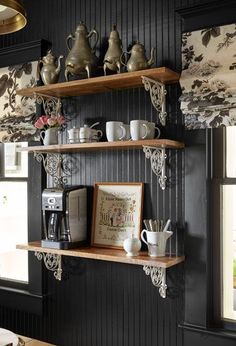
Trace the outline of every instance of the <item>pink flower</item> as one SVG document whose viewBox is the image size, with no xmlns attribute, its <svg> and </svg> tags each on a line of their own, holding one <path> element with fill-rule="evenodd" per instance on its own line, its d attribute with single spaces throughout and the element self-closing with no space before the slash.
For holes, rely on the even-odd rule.
<svg viewBox="0 0 236 346">
<path fill-rule="evenodd" d="M 43 129 L 44 127 L 47 123 L 48 117 L 46 116 L 41 116 L 40 119 L 39 117 L 35 123 L 35 127 L 39 129 Z"/>
<path fill-rule="evenodd" d="M 45 115 L 42 115 L 42 116 L 38 118 L 34 125 L 35 125 L 36 128 L 41 129 L 46 129 L 52 127 L 59 127 L 63 124 L 65 123 L 65 118 L 61 115 L 53 115 L 49 116 Z"/>
<path fill-rule="evenodd" d="M 59 116 L 58 116 L 57 120 L 59 125 L 61 125 L 65 123 L 65 118 L 61 115 Z"/>
</svg>

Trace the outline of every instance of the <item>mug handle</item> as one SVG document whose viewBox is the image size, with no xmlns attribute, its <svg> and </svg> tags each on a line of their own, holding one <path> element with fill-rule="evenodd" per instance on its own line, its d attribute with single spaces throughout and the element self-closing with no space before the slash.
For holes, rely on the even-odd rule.
<svg viewBox="0 0 236 346">
<path fill-rule="evenodd" d="M 103 136 L 103 132 L 101 130 L 97 130 L 98 137 L 99 139 Z"/>
<path fill-rule="evenodd" d="M 154 138 L 157 139 L 159 138 L 161 133 L 159 128 L 157 127 L 154 128 L 156 129 L 158 133 L 156 137 Z"/>
<path fill-rule="evenodd" d="M 120 125 L 120 127 L 122 130 L 122 135 L 119 139 L 119 140 L 123 140 L 125 138 L 126 134 L 126 130 L 124 126 Z"/>
<path fill-rule="evenodd" d="M 45 135 L 45 130 L 41 130 L 43 131 L 40 131 L 40 137 L 42 140 L 43 141 L 44 141 Z"/>
<path fill-rule="evenodd" d="M 146 139 L 150 132 L 150 131 L 149 127 L 145 124 L 143 122 L 142 126 L 145 128 L 146 132 L 144 136 L 140 138 L 145 139 Z"/>
<path fill-rule="evenodd" d="M 141 234 L 141 238 L 143 242 L 147 245 L 148 245 L 147 241 L 145 240 L 144 235 L 146 232 L 145 228 L 144 230 L 142 230 Z"/>
</svg>

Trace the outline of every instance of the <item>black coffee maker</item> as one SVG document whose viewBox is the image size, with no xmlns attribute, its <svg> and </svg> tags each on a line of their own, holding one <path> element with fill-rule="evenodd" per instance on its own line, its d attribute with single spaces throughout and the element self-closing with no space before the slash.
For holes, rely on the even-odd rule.
<svg viewBox="0 0 236 346">
<path fill-rule="evenodd" d="M 61 249 L 67 249 L 77 247 L 85 243 L 87 238 L 87 189 L 81 186 L 77 187 L 61 188 L 48 188 L 43 190 L 42 197 L 42 205 L 43 225 L 45 240 L 44 238 L 41 242 L 42 247 Z"/>
</svg>

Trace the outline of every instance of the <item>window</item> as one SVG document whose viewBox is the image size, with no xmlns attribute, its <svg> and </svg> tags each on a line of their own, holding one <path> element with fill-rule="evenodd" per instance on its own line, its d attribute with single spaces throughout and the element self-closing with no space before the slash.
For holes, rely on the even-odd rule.
<svg viewBox="0 0 236 346">
<path fill-rule="evenodd" d="M 221 269 L 222 291 L 222 319 L 236 320 L 236 161 L 235 157 L 236 149 L 236 127 L 226 127 L 226 145 L 225 166 L 226 168 L 225 173 L 225 177 L 223 180 L 220 193 L 221 195 L 221 225 L 222 229 L 221 234 L 221 242 L 222 260 Z"/>
<path fill-rule="evenodd" d="M 21 250 L 16 250 L 16 244 L 41 239 L 41 195 L 43 180 L 40 164 L 26 153 L 21 153 L 17 152 L 18 147 L 26 146 L 29 144 L 25 142 L 23 143 L 8 143 L 0 145 L 0 230 L 0 236 L 1 240 L 0 245 L 0 304 L 10 306 L 14 300 L 14 307 L 19 306 L 27 311 L 40 313 L 42 307 L 32 301 L 36 299 L 39 304 L 43 294 L 42 275 L 42 263 L 35 258 L 34 254 Z M 38 144 L 35 141 L 34 145 Z"/>
<path fill-rule="evenodd" d="M 236 329 L 236 313 L 236 159 L 235 155 L 236 151 L 236 127 L 226 127 L 228 128 L 216 129 L 213 130 L 213 154 L 211 179 L 212 183 L 211 198 L 211 221 L 212 227 L 211 227 L 213 247 L 212 265 L 213 271 L 213 314 L 215 322 L 226 328 Z"/>
<path fill-rule="evenodd" d="M 2 240 L 0 243 L 0 279 L 5 280 L 22 283 L 28 283 L 28 254 L 23 251 L 16 250 L 16 243 L 26 243 L 28 239 L 28 157 L 27 153 L 21 153 L 17 152 L 18 147 L 27 146 L 27 143 L 7 143 L 3 145 L 3 159 L 2 172 L 0 182 L 0 237 Z"/>
</svg>

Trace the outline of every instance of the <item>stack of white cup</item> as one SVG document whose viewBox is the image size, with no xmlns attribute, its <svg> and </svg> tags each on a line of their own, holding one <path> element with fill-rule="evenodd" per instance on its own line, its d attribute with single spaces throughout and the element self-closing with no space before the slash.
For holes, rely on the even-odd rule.
<svg viewBox="0 0 236 346">
<path fill-rule="evenodd" d="M 106 135 L 108 142 L 127 140 L 133 139 L 131 140 L 153 139 L 155 136 L 155 131 L 156 129 L 158 133 L 156 137 L 157 138 L 161 137 L 160 136 L 160 131 L 158 127 L 155 127 L 155 123 L 146 121 L 147 120 L 132 120 L 129 125 L 122 122 L 116 121 L 110 121 L 106 122 Z"/>
</svg>

